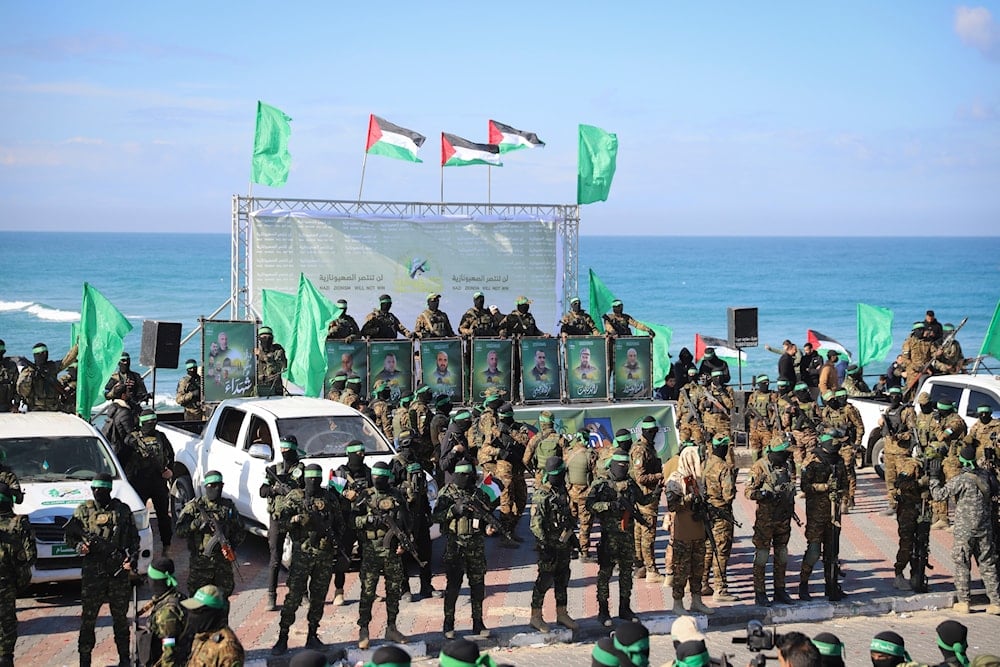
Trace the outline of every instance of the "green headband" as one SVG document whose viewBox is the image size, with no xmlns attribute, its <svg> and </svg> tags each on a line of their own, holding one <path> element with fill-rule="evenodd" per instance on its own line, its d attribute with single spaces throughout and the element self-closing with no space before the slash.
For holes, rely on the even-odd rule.
<svg viewBox="0 0 1000 667">
<path fill-rule="evenodd" d="M 383 297 L 379 299 L 379 303 L 391 303 L 392 301 L 391 297 Z"/>
<path fill-rule="evenodd" d="M 599 645 L 595 644 L 591 654 L 592 658 L 602 665 L 606 665 L 608 667 L 618 667 L 620 663 L 618 656 L 602 649 Z"/>
<path fill-rule="evenodd" d="M 844 653 L 844 643 L 831 643 L 819 641 L 815 639 L 810 640 L 822 656 L 838 656 L 842 657 Z M 873 647 L 875 641 L 873 639 Z"/>
<path fill-rule="evenodd" d="M 322 478 L 323 475 L 322 470 L 312 470 L 306 469 L 304 472 L 304 478 Z"/>
<path fill-rule="evenodd" d="M 768 382 L 770 381 L 768 376 L 766 375 L 761 375 L 757 377 L 756 381 L 757 383 Z"/>
<path fill-rule="evenodd" d="M 988 406 L 983 405 L 985 406 L 979 406 L 976 411 L 977 413 L 982 414 L 988 414 L 992 413 L 992 409 Z"/>
<path fill-rule="evenodd" d="M 610 457 L 609 461 L 626 462 L 630 462 L 628 455 L 622 454 L 615 454 Z"/>
<path fill-rule="evenodd" d="M 221 475 L 211 475 L 206 477 L 203 481 L 203 485 L 208 485 L 216 483 L 223 484 L 223 479 Z"/>
<path fill-rule="evenodd" d="M 807 390 L 809 386 L 805 383 L 800 382 L 800 383 L 795 384 L 794 388 L 793 386 L 794 391 L 798 391 Z"/>
<path fill-rule="evenodd" d="M 200 589 L 194 594 L 193 598 L 202 603 L 202 605 L 215 609 L 225 609 L 225 600 L 210 594 L 201 589 Z"/>
<path fill-rule="evenodd" d="M 943 402 L 938 402 L 936 405 L 939 410 L 950 410 L 952 407 L 951 403 Z"/>
<path fill-rule="evenodd" d="M 273 337 L 273 332 L 271 328 L 266 326 L 262 327 L 258 330 L 258 336 L 265 335 L 272 335 Z"/>
<path fill-rule="evenodd" d="M 658 428 L 658 423 L 654 420 L 643 420 L 640 424 L 640 429 L 647 429 Z"/>
<path fill-rule="evenodd" d="M 787 380 L 783 379 L 779 379 L 777 383 L 778 386 L 781 387 L 787 386 L 791 383 Z"/>
<path fill-rule="evenodd" d="M 731 440 L 728 436 L 721 436 L 723 437 L 713 438 L 712 443 L 713 446 L 720 446 L 726 444 L 730 444 Z"/>
<path fill-rule="evenodd" d="M 91 488 L 105 488 L 109 489 L 113 488 L 112 482 L 101 480 L 93 480 L 91 483 Z"/>
<path fill-rule="evenodd" d="M 279 448 L 283 450 L 293 449 L 296 450 L 298 449 L 296 444 L 288 440 L 279 440 Z"/>
<path fill-rule="evenodd" d="M 910 658 L 903 646 L 881 639 L 873 638 L 870 645 L 870 651 L 899 657 L 903 657 L 910 662 Z"/>
<path fill-rule="evenodd" d="M 822 394 L 822 398 L 825 400 L 829 400 L 829 399 L 834 397 L 834 392 L 828 390 Z"/>
<path fill-rule="evenodd" d="M 838 397 L 845 396 L 849 395 L 846 389 L 839 389 L 835 391 L 834 395 Z"/>
<path fill-rule="evenodd" d="M 168 585 L 175 588 L 179 583 L 172 573 L 161 571 L 150 565 L 147 570 L 148 577 L 153 580 L 166 580 Z"/>
<path fill-rule="evenodd" d="M 199 367 L 196 361 L 192 361 L 185 364 L 187 369 L 195 368 Z"/>
<path fill-rule="evenodd" d="M 545 416 L 540 414 L 539 417 L 539 421 L 541 422 L 545 422 L 550 423 L 553 421 L 552 417 Z"/>
<path fill-rule="evenodd" d="M 832 435 L 825 433 L 821 434 L 818 438 L 819 442 L 828 442 L 833 440 L 834 439 Z"/>
<path fill-rule="evenodd" d="M 937 645 L 941 648 L 954 654 L 959 662 L 964 666 L 970 665 L 968 659 L 965 655 L 967 644 L 963 642 L 959 642 L 949 645 L 944 643 L 940 637 L 937 637 Z"/>
<path fill-rule="evenodd" d="M 958 457 L 960 464 L 964 467 L 975 467 L 975 459 L 967 459 L 962 457 L 960 453 Z"/>
<path fill-rule="evenodd" d="M 454 471 L 456 473 L 470 473 L 474 471 L 474 467 L 470 464 L 460 464 L 455 466 Z"/>
<path fill-rule="evenodd" d="M 349 377 L 347 380 L 348 383 L 355 383 L 359 384 L 361 383 L 361 379 L 362 378 L 354 376 L 356 377 Z"/>
<path fill-rule="evenodd" d="M 649 660 L 648 656 L 649 652 L 649 640 L 648 636 L 637 640 L 630 644 L 624 644 L 620 642 L 616 635 L 612 635 L 613 643 L 615 648 L 625 653 L 636 667 L 647 667 Z M 708 654 L 704 652 L 705 661 L 693 663 L 695 665 L 708 665 Z"/>
<path fill-rule="evenodd" d="M 458 421 L 471 419 L 471 413 L 463 410 L 454 416 L 453 421 Z"/>
<path fill-rule="evenodd" d="M 496 667 L 496 664 L 488 653 L 483 653 L 473 662 L 467 662 L 441 652 L 438 658 L 440 667 Z"/>
<path fill-rule="evenodd" d="M 411 667 L 411 662 L 399 663 L 385 662 L 381 663 L 367 662 L 364 667 Z M 329 665 L 328 661 L 326 665 Z"/>
<path fill-rule="evenodd" d="M 773 452 L 777 452 L 786 451 L 789 447 L 789 442 L 782 442 L 776 445 L 768 445 L 768 451 Z"/>
<path fill-rule="evenodd" d="M 674 664 L 677 665 L 682 665 L 686 667 L 704 667 L 710 664 L 711 660 L 708 651 L 681 659 L 675 659 Z"/>
<path fill-rule="evenodd" d="M 633 442 L 632 434 L 624 434 L 615 437 L 615 442 L 625 443 L 626 442 Z"/>
<path fill-rule="evenodd" d="M 562 463 L 555 470 L 543 472 L 543 482 L 548 480 L 549 476 L 562 474 L 566 471 L 566 467 L 564 463 Z"/>
<path fill-rule="evenodd" d="M 366 447 L 362 444 L 354 444 L 356 445 L 351 445 L 346 448 L 346 451 L 348 454 L 353 453 L 364 452 Z"/>
<path fill-rule="evenodd" d="M 39 354 L 45 352 L 49 351 L 48 350 L 47 346 L 43 345 L 39 345 L 32 348 L 32 353 L 35 354 Z"/>
<path fill-rule="evenodd" d="M 414 462 L 407 465 L 406 470 L 409 473 L 414 473 L 418 472 L 422 470 L 422 464 L 419 462 Z"/>
<path fill-rule="evenodd" d="M 392 477 L 392 472 L 389 468 L 379 467 L 373 467 L 370 473 L 374 476 L 387 477 Z"/>
<path fill-rule="evenodd" d="M 152 420 L 156 420 L 158 418 L 154 413 L 149 415 L 144 415 L 140 416 L 138 420 L 140 424 L 145 423 Z"/>
<path fill-rule="evenodd" d="M 622 306 L 623 304 L 624 303 L 620 300 L 616 299 L 612 301 L 611 306 L 613 307 L 618 306 Z"/>
<path fill-rule="evenodd" d="M 893 387 L 889 388 L 888 393 L 893 394 L 902 394 L 902 390 L 901 387 Z"/>
</svg>

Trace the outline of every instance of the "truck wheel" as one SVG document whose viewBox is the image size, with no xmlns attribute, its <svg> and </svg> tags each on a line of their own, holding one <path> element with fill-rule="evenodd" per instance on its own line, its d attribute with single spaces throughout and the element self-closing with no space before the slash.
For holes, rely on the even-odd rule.
<svg viewBox="0 0 1000 667">
<path fill-rule="evenodd" d="M 885 443 L 883 438 L 879 438 L 871 449 L 871 461 L 875 471 L 881 479 L 885 479 L 884 458 L 884 447 Z"/>
<path fill-rule="evenodd" d="M 190 476 L 184 475 L 176 479 L 171 490 L 171 512 L 175 524 L 185 504 L 194 499 L 195 495 L 193 485 Z"/>
</svg>

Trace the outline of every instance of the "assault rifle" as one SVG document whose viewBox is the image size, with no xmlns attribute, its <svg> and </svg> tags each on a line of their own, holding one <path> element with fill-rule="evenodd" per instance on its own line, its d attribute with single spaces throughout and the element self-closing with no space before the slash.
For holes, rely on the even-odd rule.
<svg viewBox="0 0 1000 667">
<path fill-rule="evenodd" d="M 687 388 L 683 388 L 681 392 L 684 404 L 688 407 L 688 415 L 686 415 L 689 421 L 692 417 L 703 433 L 707 433 L 700 411 L 693 401 Z"/>
<path fill-rule="evenodd" d="M 387 531 L 383 541 L 383 546 L 388 549 L 393 549 L 392 540 L 396 539 L 400 547 L 410 553 L 410 554 L 421 568 L 426 566 L 426 561 L 421 560 L 415 545 L 410 535 L 399 526 L 391 511 L 384 511 L 378 510 L 377 518 L 386 527 Z"/>
<path fill-rule="evenodd" d="M 265 473 L 270 486 L 272 490 L 281 495 L 287 495 L 292 489 L 290 485 L 286 482 L 282 481 L 275 471 L 270 465 L 265 468 Z"/>
<path fill-rule="evenodd" d="M 495 534 L 500 534 L 506 541 L 514 541 L 514 534 L 496 518 L 491 508 L 486 505 L 478 496 L 478 494 L 473 493 L 470 498 L 462 500 L 473 512 L 475 517 L 483 521 L 493 530 Z"/>
<path fill-rule="evenodd" d="M 72 390 L 68 387 L 49 375 L 45 370 L 26 357 L 21 357 L 21 362 L 25 365 L 30 368 L 47 384 L 55 390 L 61 400 L 68 400 L 72 394 Z"/>
<path fill-rule="evenodd" d="M 236 557 L 235 552 L 230 542 L 226 536 L 220 524 L 215 518 L 210 515 L 204 507 L 199 506 L 199 510 L 200 516 L 206 527 L 208 527 L 212 530 L 213 534 L 212 538 L 208 541 L 202 551 L 203 556 L 211 558 L 217 545 L 225 560 L 229 561 L 242 582 L 243 578 Z"/>
<path fill-rule="evenodd" d="M 775 470 L 773 475 L 768 475 L 764 480 L 761 486 L 761 490 L 769 493 L 781 502 L 788 502 L 789 499 L 794 497 L 795 492 L 794 485 L 787 467 L 782 467 L 781 469 Z M 803 524 L 795 509 L 793 500 L 791 503 L 792 506 L 791 517 L 798 527 L 802 527 Z"/>
<path fill-rule="evenodd" d="M 830 529 L 824 535 L 823 555 L 824 567 L 824 576 L 827 598 L 831 601 L 839 601 L 844 596 L 838 580 L 839 566 L 839 554 L 841 527 L 842 520 L 839 483 L 836 476 L 837 469 L 835 467 L 829 480 L 829 497 L 831 508 Z"/>
<path fill-rule="evenodd" d="M 310 536 L 309 543 L 313 549 L 319 550 L 323 538 L 336 546 L 339 553 L 348 564 L 351 560 L 349 555 L 345 550 L 343 544 L 343 531 L 337 531 L 333 522 L 326 513 L 318 509 L 310 502 L 306 506 L 309 521 L 315 529 Z M 339 501 L 325 498 L 325 502 L 339 504 Z M 340 512 L 339 505 L 333 511 Z"/>
<path fill-rule="evenodd" d="M 727 587 L 726 574 L 722 565 L 717 544 L 714 533 L 714 520 L 719 519 L 725 520 L 732 524 L 742 527 L 732 515 L 731 511 L 714 506 L 702 495 L 697 480 L 692 475 L 684 478 L 685 491 L 693 495 L 692 513 L 694 518 L 702 521 L 707 539 L 716 565 L 722 576 L 721 586 L 724 591 Z"/>
<path fill-rule="evenodd" d="M 730 412 L 711 392 L 711 386 L 705 389 L 705 396 L 715 407 L 722 415 L 726 420 L 730 419 Z"/>
<path fill-rule="evenodd" d="M 934 362 L 937 358 L 936 353 L 953 342 L 958 333 L 967 322 L 968 318 L 966 315 L 956 328 L 949 332 L 947 336 L 942 340 L 934 354 L 932 354 L 929 360 L 923 364 L 918 373 L 913 376 L 907 378 L 907 386 L 903 395 L 911 396 L 917 385 L 923 378 Z"/>
<path fill-rule="evenodd" d="M 74 518 L 65 524 L 65 532 L 67 536 L 73 537 L 82 544 L 86 544 L 89 553 L 113 565 L 118 563 L 118 569 L 111 573 L 113 577 L 118 576 L 125 568 L 125 563 L 129 561 L 134 571 L 138 558 L 137 550 L 130 550 L 117 545 L 95 533 L 84 530 L 80 521 Z"/>
<path fill-rule="evenodd" d="M 759 411 L 748 402 L 746 406 L 746 410 L 750 417 L 757 421 L 763 422 L 763 427 L 768 430 L 774 430 L 774 419 L 776 408 L 772 397 L 768 402 L 764 415 L 761 415 Z M 780 426 L 780 419 L 779 422 L 778 426 Z"/>
</svg>

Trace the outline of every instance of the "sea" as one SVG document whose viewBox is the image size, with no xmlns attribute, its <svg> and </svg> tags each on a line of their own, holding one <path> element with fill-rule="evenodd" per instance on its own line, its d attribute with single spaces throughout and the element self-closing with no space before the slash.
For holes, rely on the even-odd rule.
<svg viewBox="0 0 1000 667">
<path fill-rule="evenodd" d="M 865 373 L 875 379 L 896 356 L 914 321 L 922 319 L 927 309 L 933 309 L 941 323 L 969 320 L 957 336 L 967 357 L 976 356 L 1000 298 L 1000 237 L 875 238 L 630 236 L 583 236 L 579 240 L 579 293 L 585 305 L 588 301 L 587 270 L 592 269 L 636 319 L 670 327 L 673 333 L 670 349 L 673 359 L 684 346 L 694 351 L 695 334 L 727 339 L 727 308 L 757 307 L 760 347 L 746 349 L 746 363 L 731 370 L 735 385 L 761 373 L 776 375 L 778 356 L 764 349 L 765 344 L 779 349 L 784 338 L 803 344 L 811 328 L 853 350 L 857 347 L 856 305 L 861 302 L 893 310 L 893 348 L 884 362 L 872 362 Z M 184 336 L 228 301 L 230 293 L 230 235 L 222 234 L 117 233 L 50 233 L 2 231 L 0 247 L 6 248 L 0 270 L 0 339 L 5 340 L 8 356 L 29 356 L 35 342 L 46 342 L 52 358 L 61 357 L 70 347 L 71 322 L 78 321 L 84 282 L 92 284 L 114 304 L 135 326 L 124 342 L 137 371 L 147 371 L 138 364 L 143 320 L 182 322 Z M 154 380 L 158 407 L 170 407 L 181 370 L 158 369 Z M 470 303 L 441 304 L 455 324 Z M 199 335 L 181 349 L 181 360 L 201 354 Z M 986 365 L 1000 374 L 1000 362 L 988 358 Z M 352 314 L 362 316 L 368 306 L 355 306 Z M 147 388 L 153 390 L 153 376 L 146 378 Z M 230 317 L 227 306 L 218 319 Z M 513 304 L 499 304 L 508 313 Z"/>
</svg>

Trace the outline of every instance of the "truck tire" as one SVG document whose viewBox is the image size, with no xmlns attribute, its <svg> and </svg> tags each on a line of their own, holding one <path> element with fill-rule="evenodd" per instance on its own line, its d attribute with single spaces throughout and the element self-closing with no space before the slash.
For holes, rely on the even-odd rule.
<svg viewBox="0 0 1000 667">
<path fill-rule="evenodd" d="M 875 471 L 880 478 L 884 480 L 885 476 L 884 461 L 884 448 L 885 444 L 884 439 L 880 437 L 870 449 L 870 459 Z"/>
<path fill-rule="evenodd" d="M 185 504 L 194 499 L 195 495 L 193 484 L 190 475 L 184 475 L 176 478 L 171 489 L 170 498 L 171 514 L 175 524 Z"/>
</svg>

